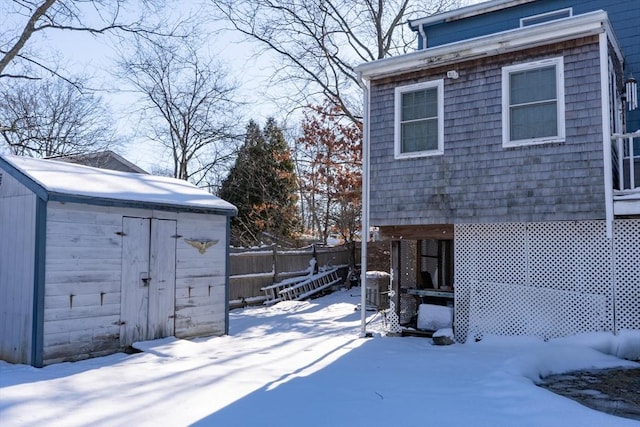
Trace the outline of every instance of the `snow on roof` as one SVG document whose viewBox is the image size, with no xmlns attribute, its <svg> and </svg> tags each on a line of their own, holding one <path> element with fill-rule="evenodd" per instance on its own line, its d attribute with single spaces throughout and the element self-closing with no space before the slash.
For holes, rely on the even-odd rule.
<svg viewBox="0 0 640 427">
<path fill-rule="evenodd" d="M 447 64 L 453 64 L 468 60 L 490 56 L 508 52 L 515 52 L 523 49 L 604 33 L 613 34 L 606 11 L 598 10 L 574 16 L 523 28 L 516 28 L 445 44 L 400 55 L 363 63 L 355 67 L 355 71 L 365 79 L 370 80 Z M 613 46 L 618 58 L 622 58 L 620 49 L 615 38 L 610 36 L 609 41 Z"/>
<path fill-rule="evenodd" d="M 16 156 L 0 156 L 4 160 L 42 188 L 55 199 L 62 195 L 86 199 L 89 204 L 94 199 L 128 202 L 219 211 L 230 214 L 237 213 L 235 206 L 185 181 L 174 178 L 102 169 L 70 163 Z"/>
</svg>

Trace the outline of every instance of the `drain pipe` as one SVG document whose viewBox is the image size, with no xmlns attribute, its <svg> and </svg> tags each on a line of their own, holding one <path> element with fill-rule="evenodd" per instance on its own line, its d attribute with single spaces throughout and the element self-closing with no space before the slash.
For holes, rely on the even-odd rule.
<svg viewBox="0 0 640 427">
<path fill-rule="evenodd" d="M 610 267 L 611 275 L 611 295 L 613 311 L 613 332 L 615 336 L 618 332 L 616 302 L 616 279 L 615 256 L 614 215 L 612 155 L 612 130 L 608 114 L 602 114 L 603 149 L 604 171 L 605 214 L 606 228 L 606 237 L 608 240 L 611 257 L 611 263 Z M 609 81 L 608 42 L 607 32 L 605 31 L 599 35 L 600 63 L 601 87 L 601 107 L 603 112 L 609 111 L 612 98 L 616 94 L 610 94 Z"/>
<path fill-rule="evenodd" d="M 370 110 L 369 112 L 370 80 L 364 80 L 361 73 L 358 73 L 358 79 L 360 80 L 363 91 L 363 103 L 364 109 L 363 113 L 362 148 L 362 207 L 361 230 L 361 273 L 360 277 L 361 283 L 361 328 L 360 337 L 364 337 L 368 336 L 366 329 L 366 286 L 367 258 L 367 245 L 369 238 L 369 138 Z"/>
<path fill-rule="evenodd" d="M 420 35 L 421 36 L 419 41 L 421 42 L 419 46 L 419 49 L 426 49 L 427 47 L 427 38 L 425 30 L 423 25 L 421 24 L 419 25 L 418 26 L 418 31 Z"/>
</svg>

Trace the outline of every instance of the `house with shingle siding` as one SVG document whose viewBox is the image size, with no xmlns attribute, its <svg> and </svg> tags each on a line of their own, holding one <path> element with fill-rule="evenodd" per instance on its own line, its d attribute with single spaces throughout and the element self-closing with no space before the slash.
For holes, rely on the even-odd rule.
<svg viewBox="0 0 640 427">
<path fill-rule="evenodd" d="M 494 0 L 409 22 L 419 39 L 416 52 L 363 64 L 356 68 L 365 85 L 365 181 L 368 224 L 379 228 L 380 236 L 391 241 L 391 275 L 401 324 L 411 327 L 421 304 L 453 306 L 455 335 L 460 342 L 489 335 L 529 335 L 549 338 L 586 332 L 640 329 L 640 113 L 633 76 L 640 76 L 640 6 L 634 2 L 594 0 Z"/>
</svg>

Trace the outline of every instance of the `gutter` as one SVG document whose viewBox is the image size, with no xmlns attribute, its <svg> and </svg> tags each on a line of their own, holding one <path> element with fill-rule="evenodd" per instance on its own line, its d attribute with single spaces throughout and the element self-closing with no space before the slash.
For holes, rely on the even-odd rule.
<svg viewBox="0 0 640 427">
<path fill-rule="evenodd" d="M 607 13 L 603 11 L 596 11 L 538 25 L 522 28 L 517 28 L 489 35 L 425 49 L 395 57 L 386 58 L 361 64 L 354 69 L 361 77 L 369 80 L 427 68 L 433 66 L 438 66 L 520 50 L 527 48 L 589 36 L 611 31 Z M 619 53 L 615 38 L 611 37 L 610 40 Z"/>
</svg>

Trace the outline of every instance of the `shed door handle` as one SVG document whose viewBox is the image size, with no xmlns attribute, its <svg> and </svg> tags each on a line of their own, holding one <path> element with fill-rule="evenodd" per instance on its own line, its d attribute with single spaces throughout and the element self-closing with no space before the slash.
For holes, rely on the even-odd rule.
<svg viewBox="0 0 640 427">
<path fill-rule="evenodd" d="M 148 277 L 148 272 L 141 272 L 140 275 L 140 279 L 142 283 L 143 288 L 144 287 L 148 286 L 151 279 L 152 278 Z"/>
</svg>

